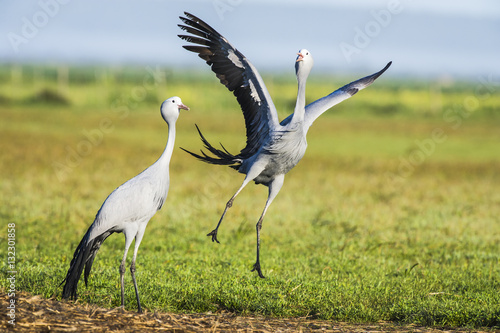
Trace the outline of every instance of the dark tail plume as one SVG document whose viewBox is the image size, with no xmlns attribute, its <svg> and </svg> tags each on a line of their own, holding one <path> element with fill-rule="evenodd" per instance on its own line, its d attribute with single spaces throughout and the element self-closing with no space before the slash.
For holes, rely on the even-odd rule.
<svg viewBox="0 0 500 333">
<path fill-rule="evenodd" d="M 93 226 L 93 224 L 87 231 L 85 235 L 80 242 L 74 253 L 73 259 L 71 260 L 70 267 L 65 278 L 60 284 L 64 284 L 62 295 L 63 299 L 77 299 L 77 288 L 79 279 L 85 266 L 84 279 L 87 286 L 89 276 L 94 259 L 101 245 L 108 236 L 114 232 L 108 231 L 89 241 L 88 239 Z"/>
<path fill-rule="evenodd" d="M 211 145 L 206 139 L 201 132 L 197 125 L 195 125 L 197 129 L 201 139 L 205 147 L 211 154 L 215 155 L 215 157 L 210 156 L 206 154 L 203 150 L 200 150 L 202 155 L 199 155 L 182 148 L 181 149 L 198 159 L 204 162 L 212 164 L 223 165 L 227 165 L 237 170 L 238 170 L 241 164 L 241 159 L 238 155 L 234 155 L 228 152 L 221 143 L 222 150 L 216 148 Z"/>
</svg>

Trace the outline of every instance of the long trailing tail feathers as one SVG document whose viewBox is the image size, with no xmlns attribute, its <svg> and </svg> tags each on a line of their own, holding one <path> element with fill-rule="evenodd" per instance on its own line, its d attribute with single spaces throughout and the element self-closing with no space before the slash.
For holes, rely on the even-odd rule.
<svg viewBox="0 0 500 333">
<path fill-rule="evenodd" d="M 203 150 L 200 149 L 201 155 L 192 152 L 185 149 L 181 147 L 181 149 L 198 159 L 204 162 L 212 164 L 221 165 L 227 165 L 237 170 L 238 170 L 242 160 L 238 155 L 233 155 L 220 143 L 222 150 L 216 148 L 211 145 L 204 136 L 197 125 L 195 125 L 205 148 L 212 154 L 216 157 L 207 155 Z"/>
<path fill-rule="evenodd" d="M 88 240 L 92 226 L 91 226 L 86 233 L 80 242 L 74 253 L 73 258 L 70 263 L 70 267 L 65 278 L 60 284 L 64 284 L 62 295 L 62 299 L 77 299 L 77 289 L 79 280 L 82 272 L 85 267 L 84 278 L 86 287 L 88 283 L 88 279 L 94 259 L 101 245 L 104 241 L 113 231 L 108 231 L 89 241 Z"/>
</svg>

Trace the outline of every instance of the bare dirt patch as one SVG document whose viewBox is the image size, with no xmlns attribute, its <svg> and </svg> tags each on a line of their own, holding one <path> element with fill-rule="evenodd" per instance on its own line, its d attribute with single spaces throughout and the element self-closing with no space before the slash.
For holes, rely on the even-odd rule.
<svg viewBox="0 0 500 333">
<path fill-rule="evenodd" d="M 214 314 L 180 314 L 148 312 L 141 314 L 131 311 L 126 311 L 120 308 L 108 309 L 86 304 L 78 305 L 71 302 L 62 302 L 55 299 L 49 299 L 18 292 L 15 313 L 15 326 L 8 323 L 9 318 L 2 314 L 2 319 L 0 325 L 0 331 L 7 330 L 17 332 L 138 332 L 154 331 L 175 332 L 309 332 L 313 331 L 330 332 L 436 332 L 469 331 L 464 329 L 455 329 L 445 330 L 413 326 L 401 326 L 386 322 L 382 322 L 370 324 L 351 324 L 339 322 L 312 320 L 305 318 L 282 319 L 257 316 L 239 316 L 226 312 Z M 5 312 L 8 304 L 8 296 L 4 293 L 0 294 L 2 311 Z"/>
</svg>

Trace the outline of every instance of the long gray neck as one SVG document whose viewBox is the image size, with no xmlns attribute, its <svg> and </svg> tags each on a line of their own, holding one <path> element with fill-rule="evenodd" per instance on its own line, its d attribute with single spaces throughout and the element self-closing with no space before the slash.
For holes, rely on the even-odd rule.
<svg viewBox="0 0 500 333">
<path fill-rule="evenodd" d="M 160 168 L 166 168 L 168 174 L 168 166 L 169 166 L 174 147 L 175 143 L 176 130 L 175 123 L 175 122 L 171 123 L 168 123 L 168 140 L 165 148 L 162 154 L 156 163 L 160 164 Z"/>
<path fill-rule="evenodd" d="M 304 122 L 305 108 L 305 96 L 307 76 L 300 73 L 299 72 L 297 76 L 298 84 L 298 88 L 296 104 L 293 117 L 292 118 L 292 123 Z"/>
</svg>

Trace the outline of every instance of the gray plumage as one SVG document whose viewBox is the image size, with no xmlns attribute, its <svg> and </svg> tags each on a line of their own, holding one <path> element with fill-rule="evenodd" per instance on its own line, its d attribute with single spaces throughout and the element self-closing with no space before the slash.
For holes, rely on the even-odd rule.
<svg viewBox="0 0 500 333">
<path fill-rule="evenodd" d="M 113 233 L 125 233 L 125 248 L 120 267 L 121 299 L 121 305 L 124 306 L 124 278 L 126 257 L 131 243 L 135 239 L 134 252 L 130 269 L 135 290 L 138 312 L 142 312 L 135 275 L 135 264 L 138 250 L 148 222 L 162 206 L 167 197 L 170 182 L 169 171 L 169 166 L 175 142 L 175 125 L 180 109 L 189 109 L 184 105 L 179 97 L 172 97 L 163 102 L 160 109 L 162 117 L 168 123 L 168 140 L 163 153 L 157 161 L 138 175 L 115 189 L 106 199 L 97 213 L 94 221 L 87 231 L 74 253 L 67 275 L 61 284 L 64 283 L 62 298 L 67 299 L 77 299 L 77 287 L 83 268 L 86 286 L 94 259 L 102 243 Z"/>
<path fill-rule="evenodd" d="M 201 155 L 185 150 L 190 154 L 204 162 L 221 165 L 227 165 L 246 175 L 242 184 L 228 202 L 217 226 L 208 236 L 212 236 L 212 241 L 218 242 L 217 231 L 227 211 L 232 205 L 235 198 L 250 181 L 267 186 L 269 190 L 267 202 L 256 226 L 257 236 L 257 258 L 252 270 L 257 271 L 260 277 L 264 278 L 260 265 L 260 232 L 264 215 L 283 185 L 284 177 L 304 156 L 307 146 L 306 135 L 314 120 L 330 108 L 353 95 L 370 84 L 389 68 L 391 61 L 379 72 L 350 83 L 322 98 L 306 106 L 305 101 L 306 80 L 313 66 L 313 60 L 310 52 L 305 49 L 299 51 L 295 64 L 298 87 L 296 106 L 293 114 L 279 123 L 276 109 L 261 77 L 250 61 L 221 35 L 206 23 L 192 14 L 185 12 L 185 17 L 180 17 L 184 24 L 178 26 L 190 35 L 179 35 L 180 38 L 196 45 L 185 45 L 185 49 L 197 53 L 211 68 L 223 85 L 233 92 L 239 103 L 245 119 L 246 133 L 246 146 L 236 155 L 231 154 L 222 145 L 222 150 L 212 146 L 197 128 L 205 147 L 214 157 L 201 151 Z"/>
</svg>

